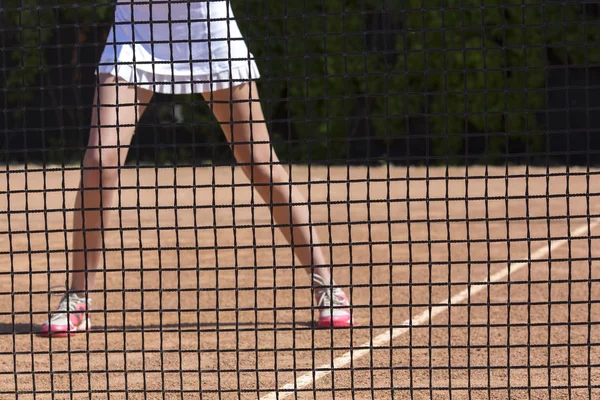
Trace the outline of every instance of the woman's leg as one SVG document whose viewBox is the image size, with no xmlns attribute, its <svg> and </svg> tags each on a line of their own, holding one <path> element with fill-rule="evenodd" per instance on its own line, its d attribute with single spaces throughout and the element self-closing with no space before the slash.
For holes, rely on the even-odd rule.
<svg viewBox="0 0 600 400">
<path fill-rule="evenodd" d="M 92 124 L 88 145 L 83 162 L 82 179 L 75 203 L 74 220 L 72 277 L 70 285 L 51 318 L 42 325 L 40 334 L 44 336 L 64 337 L 91 328 L 88 312 L 91 303 L 86 292 L 94 287 L 95 272 L 100 265 L 102 257 L 102 228 L 107 224 L 109 213 L 107 209 L 113 206 L 115 192 L 118 181 L 118 167 L 124 163 L 136 125 L 152 96 L 152 92 L 134 88 L 110 75 L 100 74 L 100 84 L 96 91 L 92 113 Z"/>
<path fill-rule="evenodd" d="M 316 274 L 324 278 L 325 283 L 329 285 L 330 275 L 316 230 L 309 225 L 310 221 L 309 209 L 303 196 L 291 183 L 289 175 L 280 162 L 270 143 L 270 138 L 258 96 L 256 85 L 252 83 L 213 92 L 204 95 L 232 147 L 235 158 L 248 178 L 256 185 L 255 189 L 266 203 L 278 204 L 271 209 L 275 222 L 281 226 L 281 231 L 288 242 L 300 247 L 294 247 L 295 255 L 302 265 L 306 267 L 309 274 Z"/>
<path fill-rule="evenodd" d="M 100 265 L 102 258 L 102 227 L 106 226 L 110 213 L 107 209 L 113 206 L 118 180 L 118 169 L 125 161 L 130 143 L 134 134 L 136 124 L 141 117 L 152 97 L 152 92 L 134 87 L 110 75 L 100 74 L 100 84 L 96 91 L 92 113 L 92 124 L 88 145 L 83 162 L 84 171 L 75 204 L 74 221 L 72 274 L 70 292 L 83 296 L 85 291 L 93 289 L 95 278 L 95 271 Z"/>
<path fill-rule="evenodd" d="M 235 158 L 240 163 L 245 174 L 251 181 L 262 198 L 268 204 L 273 203 L 271 210 L 274 219 L 287 241 L 294 244 L 294 253 L 317 287 L 326 288 L 317 290 L 317 296 L 320 307 L 344 307 L 337 310 L 321 310 L 319 321 L 320 326 L 349 326 L 352 322 L 345 294 L 339 289 L 331 289 L 335 284 L 332 278 L 324 256 L 316 230 L 311 226 L 309 210 L 304 197 L 291 183 L 289 175 L 280 163 L 270 143 L 270 137 L 260 103 L 256 86 L 253 82 L 231 88 L 204 94 L 216 118 L 219 122 L 232 147 Z"/>
</svg>

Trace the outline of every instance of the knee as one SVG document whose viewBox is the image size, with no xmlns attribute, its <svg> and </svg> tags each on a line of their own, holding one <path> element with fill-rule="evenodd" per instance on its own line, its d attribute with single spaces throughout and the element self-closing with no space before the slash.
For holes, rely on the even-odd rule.
<svg viewBox="0 0 600 400">
<path fill-rule="evenodd" d="M 255 163 L 251 165 L 244 165 L 242 169 L 249 180 L 256 184 L 282 183 L 287 181 L 287 173 L 280 164 L 262 163 Z"/>
<path fill-rule="evenodd" d="M 289 179 L 287 172 L 281 164 L 277 156 L 271 148 L 269 144 L 259 144 L 261 145 L 239 146 L 234 150 L 235 157 L 246 177 L 253 183 L 258 184 L 281 183 L 287 182 Z"/>
<path fill-rule="evenodd" d="M 98 170 L 102 168 L 106 168 L 115 167 L 118 165 L 118 152 L 114 149 L 108 149 L 110 150 L 94 148 L 86 151 L 83 164 L 85 168 Z"/>
<path fill-rule="evenodd" d="M 102 146 L 97 146 L 91 147 L 86 150 L 83 162 L 83 166 L 87 169 L 98 171 L 103 168 L 107 168 L 107 170 L 115 169 L 114 167 L 118 166 L 119 156 L 119 149 L 112 143 L 102 143 Z"/>
</svg>

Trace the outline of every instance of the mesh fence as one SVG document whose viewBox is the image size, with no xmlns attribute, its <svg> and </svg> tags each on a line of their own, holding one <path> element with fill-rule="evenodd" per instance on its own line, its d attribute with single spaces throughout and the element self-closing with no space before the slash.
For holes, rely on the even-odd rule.
<svg viewBox="0 0 600 400">
<path fill-rule="evenodd" d="M 456 1 L 322 0 L 313 2 L 250 0 L 223 1 L 1 0 L 0 13 L 0 397 L 26 399 L 249 398 L 594 398 L 600 394 L 600 277 L 598 267 L 600 119 L 600 6 L 593 2 L 551 1 Z"/>
</svg>

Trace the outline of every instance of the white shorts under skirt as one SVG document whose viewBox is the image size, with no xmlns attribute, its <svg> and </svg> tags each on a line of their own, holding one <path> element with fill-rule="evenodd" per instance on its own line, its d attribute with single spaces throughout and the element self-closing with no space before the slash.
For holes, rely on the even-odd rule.
<svg viewBox="0 0 600 400">
<path fill-rule="evenodd" d="M 115 22 L 106 41 L 97 72 L 112 75 L 139 87 L 159 93 L 172 94 L 202 93 L 228 88 L 260 78 L 260 74 L 253 56 L 249 51 L 236 22 L 229 1 L 219 1 L 159 2 L 153 3 L 146 0 L 118 0 L 115 12 Z"/>
</svg>

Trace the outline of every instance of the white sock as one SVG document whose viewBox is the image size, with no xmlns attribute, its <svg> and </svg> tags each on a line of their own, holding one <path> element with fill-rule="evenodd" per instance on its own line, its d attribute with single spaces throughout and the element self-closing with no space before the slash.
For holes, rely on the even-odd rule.
<svg viewBox="0 0 600 400">
<path fill-rule="evenodd" d="M 310 275 L 311 279 L 315 284 L 316 282 L 317 287 L 335 287 L 335 283 L 332 276 L 328 285 L 324 279 L 319 275 L 313 273 L 311 274 Z"/>
</svg>

